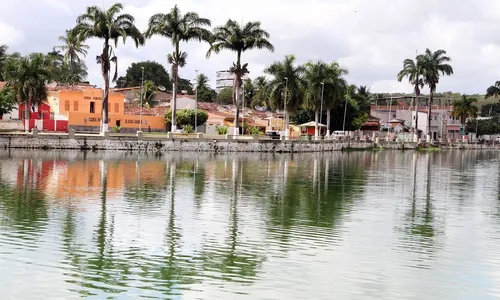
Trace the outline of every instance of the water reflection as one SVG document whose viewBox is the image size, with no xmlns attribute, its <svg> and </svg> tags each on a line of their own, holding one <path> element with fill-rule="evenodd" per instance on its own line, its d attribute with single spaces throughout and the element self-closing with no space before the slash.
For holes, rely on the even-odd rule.
<svg viewBox="0 0 500 300">
<path fill-rule="evenodd" d="M 175 298 L 230 298 L 245 294 L 253 298 L 329 298 L 333 295 L 345 299 L 420 299 L 422 295 L 433 296 L 454 290 L 473 296 L 460 286 L 477 288 L 478 284 L 458 275 L 462 272 L 474 273 L 490 283 L 481 289 L 490 293 L 497 290 L 492 275 L 500 262 L 480 254 L 491 255 L 499 244 L 495 234 L 500 232 L 499 212 L 498 154 L 489 152 L 466 152 L 420 153 L 406 152 L 306 154 L 302 155 L 228 155 L 177 153 L 162 157 L 125 153 L 106 154 L 74 152 L 19 152 L 0 152 L 0 274 L 11 274 L 0 278 L 0 286 L 7 286 L 6 295 L 29 296 L 33 290 L 47 298 L 57 288 L 57 297 L 69 298 L 74 296 Z M 15 283 L 22 279 L 35 281 L 30 291 Z M 437 286 L 435 278 L 448 277 Z"/>
</svg>

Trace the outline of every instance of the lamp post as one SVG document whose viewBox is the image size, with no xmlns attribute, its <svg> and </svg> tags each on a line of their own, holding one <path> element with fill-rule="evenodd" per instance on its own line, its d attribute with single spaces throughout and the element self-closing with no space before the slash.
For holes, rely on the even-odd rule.
<svg viewBox="0 0 500 300">
<path fill-rule="evenodd" d="M 139 131 L 142 131 L 142 109 L 143 103 L 144 85 L 144 67 L 141 67 L 142 72 L 141 85 L 140 103 L 140 118 Z"/>
<path fill-rule="evenodd" d="M 323 106 L 324 92 L 324 82 L 320 82 L 320 83 L 322 87 L 321 97 L 320 114 L 320 127 L 322 123 L 322 110 Z M 321 133 L 321 126 L 319 130 Z"/>
<path fill-rule="evenodd" d="M 343 122 L 343 134 L 345 137 L 345 130 L 346 114 L 347 110 L 348 98 L 352 97 L 351 96 L 351 94 L 350 90 L 348 90 L 348 94 L 346 98 L 345 105 L 344 115 Z"/>
<path fill-rule="evenodd" d="M 195 95 L 195 121 L 194 128 L 196 134 L 197 132 L 197 110 L 198 92 L 198 88 L 199 84 L 198 79 L 198 71 L 200 70 L 195 70 L 196 74 L 197 74 L 195 84 L 196 82 L 195 90 L 196 94 Z"/>
<path fill-rule="evenodd" d="M 284 128 L 284 132 L 285 138 L 288 138 L 288 132 L 287 117 L 286 106 L 287 102 L 288 90 L 288 77 L 284 77 L 285 81 L 285 91 L 284 108 L 283 120 Z"/>
</svg>

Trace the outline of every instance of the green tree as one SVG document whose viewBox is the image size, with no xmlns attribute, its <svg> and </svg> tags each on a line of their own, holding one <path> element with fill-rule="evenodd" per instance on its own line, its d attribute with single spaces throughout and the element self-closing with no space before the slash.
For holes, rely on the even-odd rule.
<svg viewBox="0 0 500 300">
<path fill-rule="evenodd" d="M 8 58 L 8 52 L 7 54 L 8 46 L 6 45 L 0 45 L 0 81 L 4 81 L 4 75 L 3 77 L 5 63 Z"/>
<path fill-rule="evenodd" d="M 403 63 L 403 69 L 398 73 L 397 78 L 400 83 L 406 76 L 408 78 L 408 82 L 413 86 L 414 92 L 414 105 L 418 105 L 418 100 L 417 100 L 421 93 L 421 90 L 424 86 L 423 73 L 422 66 L 422 62 L 418 56 L 415 60 L 409 59 L 405 59 Z M 418 114 L 416 114 L 415 119 L 415 124 L 414 129 L 418 129 Z M 376 98 L 380 98 L 378 95 Z M 417 134 L 417 132 L 414 133 Z"/>
<path fill-rule="evenodd" d="M 259 76 L 254 80 L 253 84 L 255 92 L 250 105 L 253 109 L 257 106 L 264 106 L 268 108 L 270 107 L 269 98 L 270 91 L 269 90 L 269 83 L 265 76 Z"/>
<path fill-rule="evenodd" d="M 11 112 L 15 105 L 15 96 L 11 88 L 7 86 L 0 90 L 0 113 L 1 115 L 6 114 Z"/>
<path fill-rule="evenodd" d="M 428 104 L 428 110 L 427 131 L 428 139 L 432 140 L 431 133 L 432 107 L 434 94 L 441 75 L 449 75 L 453 74 L 453 70 L 452 66 L 447 63 L 451 61 L 450 56 L 446 56 L 446 51 L 440 49 L 434 52 L 429 49 L 426 49 L 425 53 L 417 57 L 417 60 L 420 61 L 424 82 L 428 87 L 429 85 L 430 92 Z"/>
<path fill-rule="evenodd" d="M 143 106 L 147 105 L 149 107 L 153 107 L 156 94 L 157 94 L 157 87 L 153 81 L 147 80 L 144 83 L 143 89 L 143 93 L 142 104 Z M 141 91 L 140 89 L 137 93 L 138 98 L 140 99 L 141 95 Z"/>
<path fill-rule="evenodd" d="M 118 41 L 121 39 L 125 42 L 127 38 L 131 38 L 135 43 L 136 47 L 144 44 L 144 37 L 135 25 L 135 21 L 134 17 L 128 14 L 120 14 L 124 6 L 120 3 L 115 3 L 107 10 L 102 9 L 97 6 L 89 6 L 84 14 L 80 15 L 77 19 L 77 25 L 74 29 L 79 41 L 83 42 L 91 38 L 103 39 L 103 44 L 102 53 L 96 57 L 97 63 L 101 65 L 101 71 L 104 81 L 104 94 L 102 102 L 102 131 L 108 131 L 108 102 L 110 79 L 111 63 L 115 63 L 115 69 L 112 81 L 116 81 L 117 77 L 117 58 L 110 42 L 114 42 L 115 49 L 118 45 Z"/>
<path fill-rule="evenodd" d="M 287 55 L 283 61 L 275 61 L 263 71 L 266 73 L 273 76 L 268 86 L 269 94 L 269 100 L 272 108 L 281 110 L 285 108 L 285 102 L 287 114 L 285 117 L 285 128 L 288 128 L 289 113 L 293 113 L 303 105 L 303 99 L 305 82 L 303 76 L 305 70 L 304 67 L 296 64 L 296 59 L 294 55 Z"/>
<path fill-rule="evenodd" d="M 243 107 L 249 107 L 251 103 L 252 99 L 255 95 L 255 88 L 251 79 L 245 79 L 243 85 L 243 96 L 242 103 Z"/>
<path fill-rule="evenodd" d="M 219 91 L 217 95 L 217 101 L 221 104 L 231 104 L 233 100 L 233 92 L 232 88 L 226 87 Z"/>
<path fill-rule="evenodd" d="M 71 83 L 83 81 L 87 75 L 85 64 L 81 57 L 86 57 L 89 46 L 84 43 L 83 41 L 78 38 L 78 32 L 74 29 L 66 30 L 66 36 L 59 36 L 59 41 L 63 43 L 62 45 L 54 47 L 54 51 L 58 49 L 64 52 L 64 62 L 68 65 L 69 69 L 69 82 Z"/>
<path fill-rule="evenodd" d="M 340 66 L 336 61 L 327 65 L 326 66 L 325 77 L 323 81 L 324 85 L 324 108 L 326 109 L 327 131 L 327 135 L 330 135 L 331 125 L 331 110 L 337 108 L 344 97 L 347 85 L 347 81 L 343 77 L 348 74 L 348 70 Z"/>
<path fill-rule="evenodd" d="M 51 70 L 51 61 L 43 53 L 35 53 L 28 56 L 22 57 L 18 59 L 12 58 L 7 61 L 4 74 L 7 81 L 7 87 L 17 102 L 25 104 L 25 130 L 29 131 L 29 108 L 30 104 L 38 104 L 47 99 L 47 95 L 46 82 L 49 82 L 53 80 Z"/>
<path fill-rule="evenodd" d="M 500 95 L 500 81 L 496 81 L 494 85 L 491 86 L 487 89 L 485 97 L 486 99 L 492 97 L 496 98 L 497 97 Z"/>
<path fill-rule="evenodd" d="M 476 125 L 477 127 L 477 134 L 478 136 L 487 135 L 499 134 L 500 132 L 500 124 L 498 124 L 497 120 L 493 119 L 479 120 L 474 119 L 470 119 L 466 124 L 466 130 L 471 133 L 476 133 Z"/>
<path fill-rule="evenodd" d="M 196 81 L 196 89 L 198 101 L 208 102 L 212 102 L 217 97 L 217 93 L 212 89 L 210 87 L 208 78 L 205 74 L 201 73 L 197 76 Z"/>
<path fill-rule="evenodd" d="M 477 99 L 468 97 L 465 95 L 463 95 L 461 100 L 453 103 L 453 107 L 452 114 L 455 118 L 459 118 L 461 123 L 461 124 L 465 124 L 467 118 L 469 117 L 476 118 L 477 116 L 478 108 L 473 104 L 477 103 Z"/>
<path fill-rule="evenodd" d="M 325 82 L 328 77 L 328 67 L 326 63 L 320 61 L 316 62 L 310 62 L 306 63 L 305 68 L 306 91 L 305 96 L 305 105 L 310 109 L 314 111 L 315 115 L 315 136 L 319 136 L 318 125 L 319 121 L 319 115 L 320 109 L 324 107 L 324 88 Z"/>
<path fill-rule="evenodd" d="M 201 125 L 205 124 L 208 119 L 208 113 L 202 110 L 196 110 L 197 117 L 196 118 L 197 126 L 195 126 L 195 110 L 193 109 L 181 109 L 177 112 L 177 116 L 178 125 L 182 126 L 189 125 L 193 127 L 194 128 Z M 167 123 L 171 123 L 171 112 L 170 110 L 165 113 L 166 124 Z"/>
<path fill-rule="evenodd" d="M 233 86 L 235 93 L 235 97 L 233 101 L 236 107 L 235 114 L 234 133 L 236 136 L 239 132 L 239 125 L 240 89 L 242 85 L 242 77 L 249 72 L 247 68 L 248 63 L 241 65 L 241 56 L 243 52 L 254 49 L 267 49 L 274 52 L 274 47 L 269 40 L 270 34 L 261 28 L 261 22 L 249 22 L 244 25 L 230 19 L 225 23 L 227 24 L 215 28 L 213 34 L 213 41 L 207 53 L 207 58 L 213 53 L 217 54 L 224 50 L 236 52 L 237 58 L 230 70 L 234 73 L 235 77 Z"/>
<path fill-rule="evenodd" d="M 143 77 L 142 75 L 143 73 L 142 68 L 144 68 L 144 80 L 148 80 L 153 81 L 155 85 L 160 86 L 169 87 L 171 83 L 170 77 L 164 66 L 157 62 L 153 61 L 143 61 L 141 62 L 133 63 L 128 67 L 126 71 L 126 75 L 118 78 L 116 86 L 117 88 L 136 87 L 141 86 Z"/>
<path fill-rule="evenodd" d="M 496 116 L 500 115 L 500 103 L 492 103 L 490 104 L 486 104 L 481 106 L 481 116 Z"/>
<path fill-rule="evenodd" d="M 177 88 L 179 73 L 179 69 L 185 66 L 187 62 L 187 53 L 180 51 L 180 42 L 188 42 L 193 40 L 211 42 L 211 32 L 205 28 L 211 26 L 211 21 L 206 18 L 201 18 L 196 12 L 188 12 L 183 15 L 176 4 L 168 14 L 159 13 L 154 15 L 150 18 L 146 35 L 149 38 L 155 35 L 159 35 L 167 38 L 171 40 L 174 50 L 172 54 L 168 54 L 168 61 L 172 66 L 172 92 L 173 96 L 172 101 L 172 130 L 176 129 L 176 110 Z"/>
</svg>

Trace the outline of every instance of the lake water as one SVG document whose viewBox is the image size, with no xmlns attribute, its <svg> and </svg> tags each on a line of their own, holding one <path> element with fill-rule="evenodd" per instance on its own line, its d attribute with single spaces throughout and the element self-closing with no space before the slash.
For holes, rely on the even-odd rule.
<svg viewBox="0 0 500 300">
<path fill-rule="evenodd" d="M 0 299 L 67 299 L 84 297 L 91 299 L 136 299 L 140 297 L 182 299 L 493 299 L 500 298 L 500 152 L 461 151 L 434 153 L 398 152 L 367 152 L 287 155 L 174 153 L 158 156 L 119 153 L 45 152 L 0 151 Z"/>
</svg>

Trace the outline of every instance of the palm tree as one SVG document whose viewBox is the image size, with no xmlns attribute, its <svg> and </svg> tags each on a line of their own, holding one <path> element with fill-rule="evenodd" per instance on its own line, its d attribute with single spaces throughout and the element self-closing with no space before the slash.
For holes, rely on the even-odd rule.
<svg viewBox="0 0 500 300">
<path fill-rule="evenodd" d="M 7 85 L 13 93 L 17 102 L 25 104 L 25 131 L 29 131 L 29 108 L 30 104 L 38 104 L 47 99 L 47 95 L 46 82 L 52 81 L 51 64 L 51 60 L 45 55 L 40 53 L 36 53 L 29 56 L 22 57 L 18 59 L 12 58 L 7 61 L 4 72 L 5 78 L 7 81 Z"/>
<path fill-rule="evenodd" d="M 205 74 L 201 73 L 197 76 L 196 81 L 196 85 L 195 90 L 199 90 L 200 91 L 205 90 L 209 90 L 210 88 L 209 84 L 209 80 L 207 76 Z"/>
<path fill-rule="evenodd" d="M 432 142 L 431 129 L 431 122 L 432 116 L 431 116 L 433 100 L 433 96 L 434 94 L 441 75 L 449 75 L 453 74 L 453 69 L 450 64 L 447 63 L 451 61 L 451 57 L 446 56 L 446 51 L 440 49 L 434 52 L 429 49 L 426 49 L 425 54 L 417 56 L 417 60 L 420 61 L 421 67 L 424 83 L 428 85 L 430 90 L 428 109 L 427 140 Z"/>
<path fill-rule="evenodd" d="M 345 92 L 347 86 L 347 82 L 343 76 L 348 74 L 348 70 L 340 66 L 336 61 L 332 63 L 327 65 L 326 73 L 326 77 L 324 79 L 324 106 L 327 112 L 327 136 L 331 135 L 330 134 L 331 126 L 331 109 L 339 105 L 339 101 L 344 98 Z"/>
<path fill-rule="evenodd" d="M 264 72 L 274 77 L 269 83 L 268 87 L 269 91 L 269 101 L 273 109 L 284 109 L 284 128 L 288 128 L 288 112 L 294 112 L 300 108 L 303 103 L 303 99 L 305 83 L 303 76 L 305 71 L 304 67 L 295 63 L 296 59 L 294 55 L 285 56 L 284 61 L 276 61 L 266 68 Z"/>
<path fill-rule="evenodd" d="M 79 65 L 83 62 L 80 56 L 86 57 L 89 46 L 84 43 L 83 41 L 78 38 L 78 32 L 74 29 L 66 30 L 66 36 L 60 36 L 59 39 L 63 44 L 59 46 L 55 46 L 54 50 L 58 49 L 64 52 L 64 59 L 65 63 L 69 65 L 71 77 L 70 81 L 73 83 L 77 78 L 75 75 Z"/>
<path fill-rule="evenodd" d="M 226 24 L 215 28 L 213 34 L 213 42 L 207 53 L 207 59 L 213 53 L 217 54 L 224 50 L 229 50 L 237 53 L 237 60 L 230 69 L 235 76 L 234 81 L 233 102 L 236 107 L 235 114 L 234 135 L 239 134 L 239 118 L 240 92 L 240 88 L 242 85 L 242 77 L 249 72 L 247 68 L 248 63 L 241 65 L 241 56 L 244 51 L 255 49 L 267 49 L 273 52 L 275 47 L 269 41 L 270 34 L 261 28 L 261 23 L 257 21 L 253 22 L 249 22 L 244 25 L 240 24 L 233 20 L 229 19 Z"/>
<path fill-rule="evenodd" d="M 0 81 L 3 81 L 4 79 L 3 75 L 4 69 L 5 64 L 8 57 L 7 50 L 8 50 L 8 46 L 6 45 L 0 45 Z"/>
<path fill-rule="evenodd" d="M 397 78 L 400 83 L 403 79 L 403 78 L 407 77 L 409 82 L 414 88 L 414 104 L 418 109 L 418 98 L 420 95 L 420 89 L 424 86 L 422 66 L 421 67 L 421 62 L 418 58 L 414 60 L 410 59 L 405 59 L 403 63 L 403 69 L 398 73 Z M 418 112 L 415 116 L 415 121 L 414 134 L 416 134 L 418 139 Z"/>
<path fill-rule="evenodd" d="M 500 81 L 496 81 L 495 84 L 489 87 L 486 92 L 485 98 L 495 97 L 495 98 L 499 96 L 500 94 Z"/>
<path fill-rule="evenodd" d="M 104 94 L 102 104 L 102 133 L 108 131 L 108 103 L 111 63 L 115 63 L 115 69 L 112 81 L 116 81 L 117 77 L 117 58 L 113 50 L 113 46 L 109 43 L 114 41 L 115 49 L 118 45 L 119 38 L 125 42 L 127 38 L 131 38 L 135 43 L 136 47 L 144 44 L 144 37 L 135 25 L 135 18 L 129 14 L 120 14 L 124 6 L 120 3 L 114 3 L 107 11 L 96 6 L 89 6 L 84 14 L 80 15 L 77 19 L 77 23 L 74 34 L 78 35 L 78 40 L 82 43 L 86 40 L 92 38 L 102 39 L 104 41 L 101 55 L 96 57 L 97 63 L 101 65 L 101 71 L 104 81 Z"/>
<path fill-rule="evenodd" d="M 206 18 L 201 18 L 196 12 L 188 12 L 183 15 L 176 4 L 168 14 L 159 13 L 152 16 L 149 21 L 148 28 L 145 34 L 148 39 L 155 35 L 159 35 L 170 39 L 174 48 L 173 53 L 167 55 L 168 62 L 172 65 L 172 99 L 171 108 L 172 108 L 171 129 L 172 133 L 176 128 L 176 111 L 177 87 L 179 76 L 179 69 L 185 66 L 187 62 L 187 53 L 180 51 L 180 42 L 188 42 L 193 40 L 211 42 L 211 32 L 205 28 L 211 26 L 211 21 Z"/>
<path fill-rule="evenodd" d="M 474 118 L 477 116 L 478 108 L 473 104 L 477 103 L 477 99 L 468 97 L 465 95 L 463 95 L 461 100 L 453 103 L 453 108 L 452 113 L 453 117 L 458 118 L 460 118 L 460 122 L 465 125 L 466 120 L 469 116 Z"/>
<path fill-rule="evenodd" d="M 143 95 L 142 104 L 143 106 L 147 104 L 150 108 L 154 106 L 153 100 L 154 102 L 156 94 L 158 88 L 154 82 L 150 80 L 146 80 L 144 83 L 143 88 Z M 140 96 L 140 91 L 139 93 L 139 98 Z"/>
<path fill-rule="evenodd" d="M 308 108 L 314 111 L 315 117 L 315 137 L 319 136 L 318 126 L 319 118 L 319 110 L 323 107 L 324 99 L 323 89 L 327 75 L 327 64 L 321 61 L 316 62 L 309 62 L 305 64 L 305 78 L 307 82 L 306 94 L 305 101 Z"/>
<path fill-rule="evenodd" d="M 250 105 L 253 109 L 255 106 L 259 106 L 263 104 L 264 103 L 266 107 L 270 107 L 269 100 L 269 83 L 265 76 L 259 76 L 254 80 L 253 84 L 255 92 L 252 101 Z"/>
</svg>

